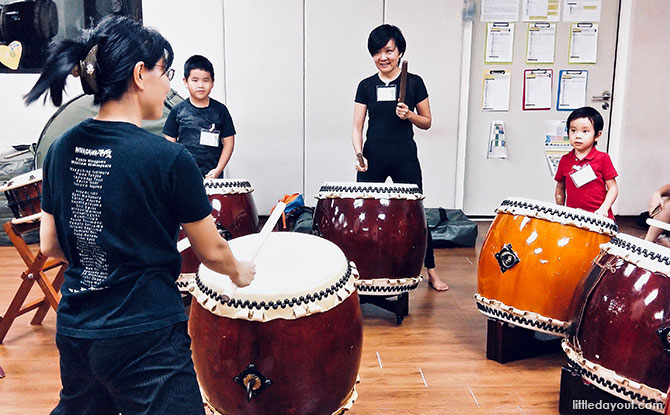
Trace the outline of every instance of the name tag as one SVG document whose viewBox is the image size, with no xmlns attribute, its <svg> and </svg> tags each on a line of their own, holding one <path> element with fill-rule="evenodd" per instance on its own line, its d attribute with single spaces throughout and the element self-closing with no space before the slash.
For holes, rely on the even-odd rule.
<svg viewBox="0 0 670 415">
<path fill-rule="evenodd" d="M 574 185 L 578 188 L 596 179 L 597 178 L 592 168 L 588 163 L 580 169 L 570 174 L 571 180 L 572 178 Z"/>
<path fill-rule="evenodd" d="M 200 139 L 200 144 L 205 146 L 218 147 L 219 145 L 219 131 L 213 130 L 212 131 L 206 130 L 201 130 Z"/>
<path fill-rule="evenodd" d="M 396 101 L 396 86 L 392 85 L 386 86 L 378 85 L 376 90 L 377 92 L 377 102 L 381 102 Z"/>
</svg>

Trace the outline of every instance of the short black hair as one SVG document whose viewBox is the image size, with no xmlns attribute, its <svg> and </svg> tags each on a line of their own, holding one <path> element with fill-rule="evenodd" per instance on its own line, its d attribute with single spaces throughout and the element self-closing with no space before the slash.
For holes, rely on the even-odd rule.
<svg viewBox="0 0 670 415">
<path fill-rule="evenodd" d="M 67 77 L 71 74 L 75 66 L 79 67 L 82 60 L 97 46 L 96 58 L 94 62 L 95 89 L 81 77 L 83 89 L 85 93 L 94 95 L 94 103 L 98 104 L 120 99 L 128 90 L 135 66 L 139 61 L 144 62 L 147 69 L 152 70 L 160 60 L 164 59 L 165 70 L 170 68 L 173 58 L 173 51 L 171 45 L 158 31 L 145 27 L 141 24 L 127 17 L 111 15 L 101 20 L 97 26 L 83 32 L 79 40 L 64 39 L 51 45 L 48 55 L 38 80 L 31 90 L 24 97 L 25 103 L 30 104 L 49 91 L 53 104 L 59 106 L 62 102 L 62 95 Z"/>
<path fill-rule="evenodd" d="M 190 75 L 191 71 L 197 69 L 205 71 L 209 73 L 214 82 L 214 71 L 212 63 L 205 57 L 201 55 L 194 55 L 187 59 L 184 65 L 184 78 L 187 79 Z"/>
<path fill-rule="evenodd" d="M 600 113 L 594 108 L 589 106 L 585 106 L 575 110 L 568 116 L 567 121 L 567 128 L 569 131 L 571 122 L 576 119 L 583 118 L 588 118 L 593 126 L 596 137 L 603 129 L 604 125 L 604 121 Z"/>
<path fill-rule="evenodd" d="M 368 45 L 367 45 L 370 55 L 375 55 L 380 50 L 393 38 L 395 44 L 399 51 L 401 56 L 405 53 L 406 47 L 406 41 L 400 29 L 394 25 L 384 24 L 375 28 L 370 34 L 368 38 Z"/>
</svg>

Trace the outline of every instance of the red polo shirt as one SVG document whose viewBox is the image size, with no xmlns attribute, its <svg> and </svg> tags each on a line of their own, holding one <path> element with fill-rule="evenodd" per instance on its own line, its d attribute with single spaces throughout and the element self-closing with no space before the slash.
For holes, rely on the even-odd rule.
<svg viewBox="0 0 670 415">
<path fill-rule="evenodd" d="M 607 192 L 607 188 L 605 182 L 618 176 L 618 174 L 615 169 L 608 154 L 598 151 L 594 146 L 589 153 L 581 160 L 576 157 L 574 149 L 570 152 L 562 157 L 559 163 L 555 179 L 558 182 L 564 181 L 566 193 L 566 206 L 585 210 L 591 212 L 595 212 L 602 204 L 605 199 Z M 596 178 L 580 187 L 576 186 L 570 175 L 587 165 L 590 165 L 595 174 Z M 608 215 L 611 219 L 615 219 L 610 207 Z"/>
</svg>

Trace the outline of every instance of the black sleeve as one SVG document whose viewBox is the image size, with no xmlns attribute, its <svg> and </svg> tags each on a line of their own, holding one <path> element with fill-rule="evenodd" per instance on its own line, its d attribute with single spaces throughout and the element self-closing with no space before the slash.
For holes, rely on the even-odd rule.
<svg viewBox="0 0 670 415">
<path fill-rule="evenodd" d="M 181 223 L 185 223 L 194 222 L 203 219 L 212 212 L 212 208 L 205 191 L 202 175 L 196 163 L 190 153 L 184 148 L 182 148 L 174 163 L 171 173 L 171 180 L 173 181 L 172 208 L 176 218 Z"/>
<path fill-rule="evenodd" d="M 178 132 L 177 113 L 178 111 L 177 107 L 173 107 L 168 116 L 162 129 L 162 133 L 170 137 L 174 138 L 178 138 Z"/>
<path fill-rule="evenodd" d="M 421 77 L 417 75 L 416 78 L 415 89 L 414 93 L 416 98 L 416 103 L 419 103 L 428 98 L 428 93 L 425 85 L 424 82 Z"/>
<path fill-rule="evenodd" d="M 361 104 L 368 105 L 369 99 L 368 101 L 369 96 L 367 83 L 366 80 L 362 80 L 359 84 L 357 88 L 355 99 L 355 102 Z"/>
<path fill-rule="evenodd" d="M 54 146 L 54 143 L 52 143 L 49 148 L 45 157 L 42 168 L 43 176 L 42 184 L 41 205 L 41 210 L 49 214 L 53 214 L 53 210 L 51 196 L 51 163 L 51 158 L 53 157 L 52 150 Z"/>
<path fill-rule="evenodd" d="M 232 118 L 226 106 L 222 104 L 222 115 L 223 125 L 221 130 L 220 137 L 223 138 L 235 135 L 236 133 Z"/>
</svg>

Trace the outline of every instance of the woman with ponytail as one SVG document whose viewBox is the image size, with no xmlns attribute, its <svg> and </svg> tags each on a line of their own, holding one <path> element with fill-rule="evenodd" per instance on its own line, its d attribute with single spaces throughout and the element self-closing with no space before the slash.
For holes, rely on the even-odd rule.
<svg viewBox="0 0 670 415">
<path fill-rule="evenodd" d="M 45 255 L 66 260 L 69 264 L 61 290 L 61 298 L 58 309 L 56 342 L 59 349 L 62 387 L 59 404 L 51 414 L 103 415 L 158 414 L 203 414 L 204 410 L 192 363 L 184 309 L 175 282 L 180 270 L 181 257 L 176 248 L 179 226 L 183 227 L 195 252 L 206 266 L 220 273 L 229 275 L 239 286 L 249 285 L 255 272 L 253 264 L 236 260 L 225 241 L 217 233 L 197 165 L 183 146 L 170 142 L 141 129 L 141 120 L 159 119 L 174 70 L 170 69 L 173 58 L 172 46 L 159 33 L 127 18 L 114 16 L 106 18 L 76 41 L 63 41 L 53 46 L 38 81 L 25 97 L 26 104 L 48 94 L 55 105 L 60 105 L 66 81 L 70 75 L 80 78 L 84 90 L 100 107 L 97 116 L 74 126 L 51 145 L 44 162 L 40 248 Z"/>
</svg>

